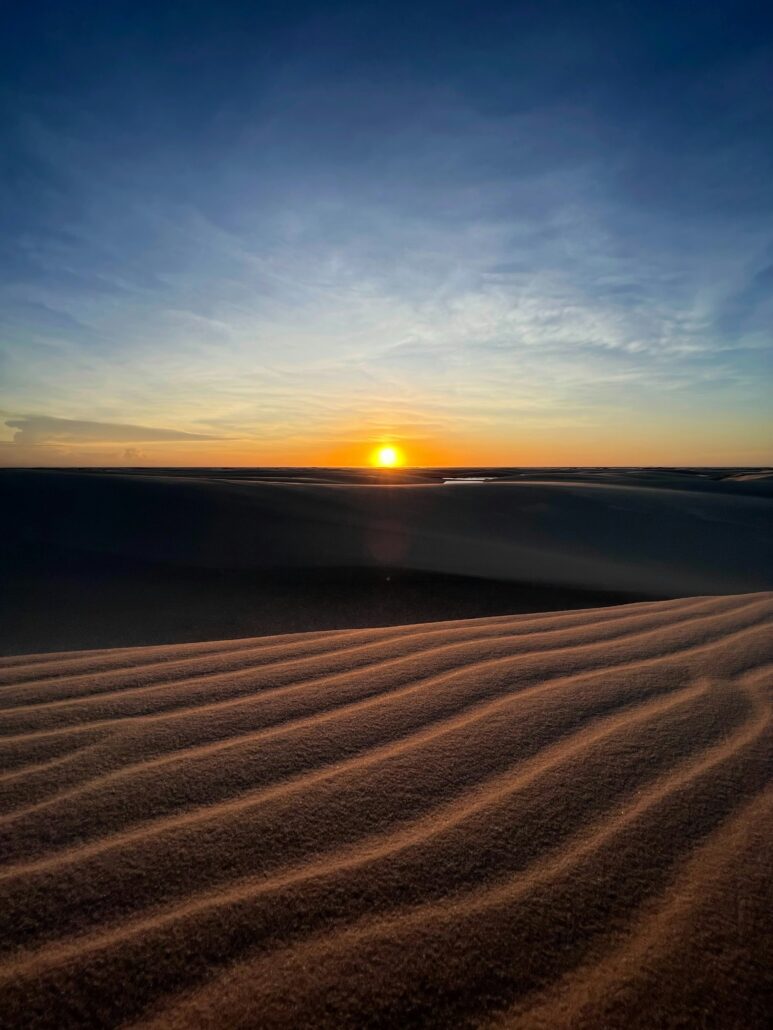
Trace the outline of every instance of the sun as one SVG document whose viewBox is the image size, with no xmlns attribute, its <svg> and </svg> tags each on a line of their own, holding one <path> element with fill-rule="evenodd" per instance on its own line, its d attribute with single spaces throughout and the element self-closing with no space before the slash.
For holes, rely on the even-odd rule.
<svg viewBox="0 0 773 1030">
<path fill-rule="evenodd" d="M 374 465 L 384 468 L 396 467 L 402 463 L 402 455 L 397 447 L 390 445 L 385 445 L 377 448 L 373 453 L 371 459 Z"/>
</svg>

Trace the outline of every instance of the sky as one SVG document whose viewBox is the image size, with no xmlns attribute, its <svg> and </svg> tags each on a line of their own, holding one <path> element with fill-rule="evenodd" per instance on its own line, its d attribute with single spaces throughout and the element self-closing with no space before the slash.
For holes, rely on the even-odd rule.
<svg viewBox="0 0 773 1030">
<path fill-rule="evenodd" d="M 773 8 L 737 2 L 379 2 L 37 2 L 7 7 L 0 47 L 0 465 L 360 465 L 380 443 L 394 445 L 415 465 L 773 464 Z"/>
</svg>

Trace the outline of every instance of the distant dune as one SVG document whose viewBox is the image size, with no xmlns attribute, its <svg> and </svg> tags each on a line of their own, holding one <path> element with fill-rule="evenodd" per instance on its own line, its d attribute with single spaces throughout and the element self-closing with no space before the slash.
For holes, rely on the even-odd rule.
<svg viewBox="0 0 773 1030">
<path fill-rule="evenodd" d="M 572 612 L 118 650 L 24 656 L 0 660 L 2 782 L 0 828 L 0 1020 L 5 1027 L 302 1027 L 307 1026 L 764 1027 L 769 1016 L 772 948 L 773 594 L 755 594 L 660 601 Z M 683 505 L 704 540 L 732 513 L 722 500 L 704 505 L 699 495 Z M 572 489 L 568 511 L 605 517 L 612 496 Z M 626 582 L 645 566 L 640 555 L 606 559 Z M 672 568 L 671 586 L 699 572 L 690 549 Z M 686 547 L 680 514 L 651 529 Z M 543 523 L 504 503 L 504 520 L 520 517 L 535 543 Z M 555 486 L 528 494 L 549 522 Z M 728 544 L 738 577 L 749 576 L 741 540 Z M 642 520 L 664 511 L 660 497 L 646 495 Z M 641 503 L 639 491 L 614 493 L 621 506 Z M 523 553 L 516 533 L 499 555 Z M 315 498 L 314 520 L 337 502 Z M 264 502 L 236 501 L 245 518 Z"/>
<path fill-rule="evenodd" d="M 527 470 L 461 469 L 379 473 L 342 470 L 7 471 L 0 473 L 0 574 L 7 588 L 0 602 L 0 653 L 179 642 L 333 628 L 347 628 L 614 604 L 628 601 L 773 589 L 773 490 L 769 472 L 724 470 Z"/>
</svg>

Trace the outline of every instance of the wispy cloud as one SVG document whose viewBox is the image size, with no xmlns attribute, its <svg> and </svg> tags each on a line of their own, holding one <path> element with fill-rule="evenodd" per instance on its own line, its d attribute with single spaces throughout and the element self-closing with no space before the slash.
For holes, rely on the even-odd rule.
<svg viewBox="0 0 773 1030">
<path fill-rule="evenodd" d="M 214 436 L 153 427 L 58 418 L 54 417 L 29 415 L 5 420 L 5 425 L 14 431 L 13 442 L 20 446 L 34 446 L 48 444 L 90 444 L 145 443 L 175 441 L 209 441 L 223 438 Z"/>
</svg>

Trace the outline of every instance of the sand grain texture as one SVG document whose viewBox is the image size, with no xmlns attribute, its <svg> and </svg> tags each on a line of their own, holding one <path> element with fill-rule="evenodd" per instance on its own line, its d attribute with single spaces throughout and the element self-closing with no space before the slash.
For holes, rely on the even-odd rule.
<svg viewBox="0 0 773 1030">
<path fill-rule="evenodd" d="M 453 622 L 0 659 L 0 855 L 0 1022 L 6 1027 L 145 1026 L 166 1027 L 433 1026 L 599 1027 L 660 1026 L 763 1027 L 771 1006 L 773 775 L 773 595 L 745 594 Z"/>
</svg>

